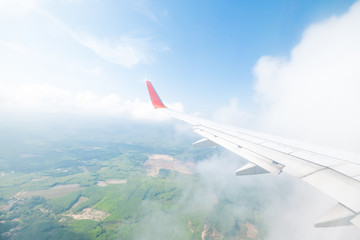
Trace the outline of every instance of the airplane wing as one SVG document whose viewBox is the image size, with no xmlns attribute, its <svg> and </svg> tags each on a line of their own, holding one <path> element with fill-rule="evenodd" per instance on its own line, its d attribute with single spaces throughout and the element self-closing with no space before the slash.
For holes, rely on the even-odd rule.
<svg viewBox="0 0 360 240">
<path fill-rule="evenodd" d="M 170 115 L 193 125 L 194 131 L 203 137 L 203 138 L 192 145 L 209 145 L 214 144 L 219 145 L 235 153 L 245 159 L 249 161 L 249 163 L 237 170 L 236 175 L 246 175 L 267 173 L 271 173 L 277 175 L 284 172 L 299 178 L 330 196 L 338 202 L 335 206 L 322 215 L 315 223 L 315 227 L 329 227 L 349 225 L 354 225 L 360 228 L 360 161 L 350 156 L 343 156 L 331 151 L 277 137 L 243 129 L 231 128 L 217 124 L 207 120 L 190 116 L 167 108 L 163 103 L 150 82 L 146 81 L 147 86 L 153 106 L 169 113 Z"/>
</svg>

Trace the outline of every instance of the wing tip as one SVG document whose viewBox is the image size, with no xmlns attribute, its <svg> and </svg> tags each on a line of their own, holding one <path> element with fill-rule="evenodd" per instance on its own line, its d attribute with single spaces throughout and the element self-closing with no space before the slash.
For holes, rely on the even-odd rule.
<svg viewBox="0 0 360 240">
<path fill-rule="evenodd" d="M 146 80 L 146 83 L 150 97 L 152 104 L 155 109 L 160 108 L 167 108 L 163 103 L 160 98 L 155 89 L 151 83 L 150 81 Z"/>
</svg>

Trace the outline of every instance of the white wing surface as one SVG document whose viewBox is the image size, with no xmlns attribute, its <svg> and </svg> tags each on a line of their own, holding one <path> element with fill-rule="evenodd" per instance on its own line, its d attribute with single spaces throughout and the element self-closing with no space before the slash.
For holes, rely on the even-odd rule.
<svg viewBox="0 0 360 240">
<path fill-rule="evenodd" d="M 249 163 L 237 170 L 235 175 L 244 175 L 268 173 L 269 172 L 276 175 L 284 172 L 301 179 L 325 193 L 334 199 L 339 203 L 320 217 L 315 223 L 315 227 L 328 227 L 348 225 L 353 224 L 360 228 L 360 164 L 354 156 L 340 154 L 332 150 L 322 149 L 312 146 L 273 136 L 242 129 L 232 128 L 222 126 L 204 119 L 192 117 L 169 109 L 163 104 L 152 85 L 149 81 L 146 81 L 152 103 L 155 108 L 160 108 L 174 117 L 189 123 L 193 125 L 194 131 L 204 138 L 194 143 L 194 145 L 202 145 L 217 144 L 237 154 L 243 158 L 249 161 Z"/>
</svg>

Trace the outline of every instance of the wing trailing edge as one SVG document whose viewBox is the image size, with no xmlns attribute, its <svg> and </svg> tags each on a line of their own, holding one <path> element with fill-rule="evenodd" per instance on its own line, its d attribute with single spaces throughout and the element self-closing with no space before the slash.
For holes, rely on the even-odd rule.
<svg viewBox="0 0 360 240">
<path fill-rule="evenodd" d="M 237 176 L 270 173 L 277 175 L 283 172 L 287 173 L 304 181 L 336 200 L 339 203 L 320 217 L 315 223 L 315 227 L 332 227 L 339 226 L 354 225 L 360 228 L 360 163 L 356 160 L 347 156 L 339 156 L 327 151 L 314 150 L 314 148 L 285 139 L 244 129 L 234 128 L 217 124 L 208 120 L 195 117 L 169 109 L 163 104 L 151 83 L 146 81 L 152 103 L 155 108 L 165 108 L 170 115 L 194 126 L 194 131 L 204 138 L 192 144 L 195 146 L 210 146 L 219 145 L 235 153 L 250 162 L 235 172 Z"/>
</svg>

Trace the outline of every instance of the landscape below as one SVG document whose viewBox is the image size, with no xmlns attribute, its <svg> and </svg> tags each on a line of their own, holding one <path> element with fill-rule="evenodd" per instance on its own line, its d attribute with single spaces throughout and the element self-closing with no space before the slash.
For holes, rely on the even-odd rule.
<svg viewBox="0 0 360 240">
<path fill-rule="evenodd" d="M 224 181 L 214 181 L 204 177 L 198 165 L 219 154 L 220 150 L 216 148 L 195 148 L 190 145 L 197 139 L 195 135 L 179 133 L 172 124 L 138 123 L 103 121 L 74 120 L 40 121 L 36 119 L 32 121 L 3 121 L 0 130 L 0 226 L 1 239 L 183 239 L 264 239 L 266 235 L 266 227 L 262 215 L 265 204 L 261 195 L 262 189 L 236 184 L 237 189 L 225 186 Z"/>
</svg>

